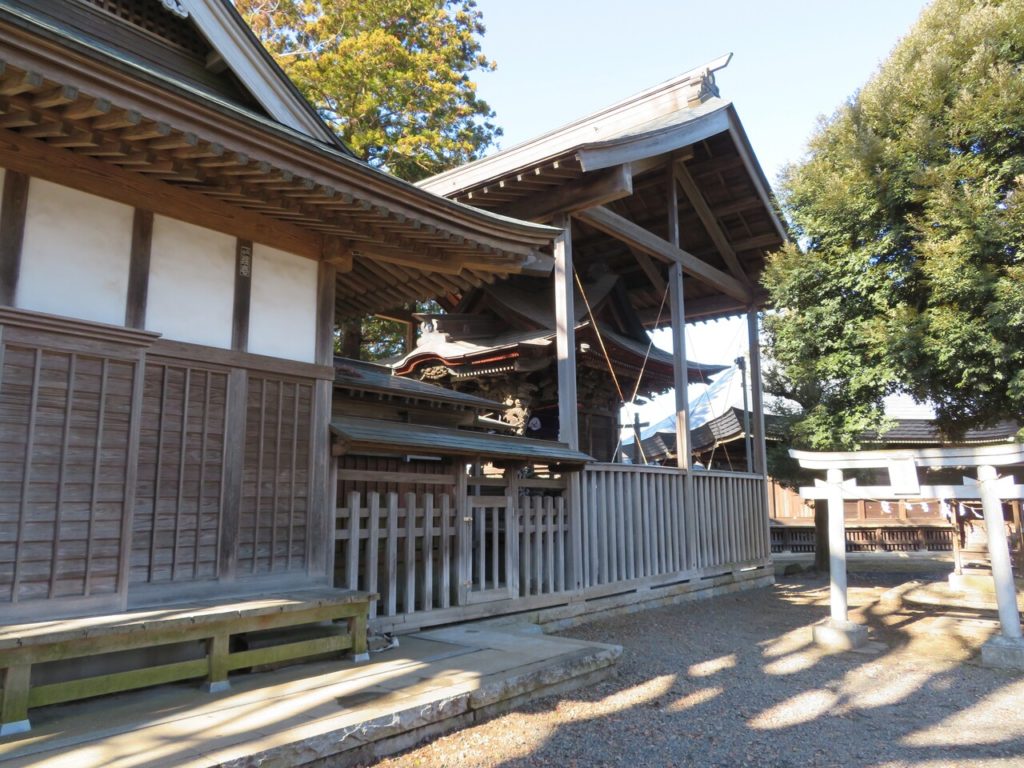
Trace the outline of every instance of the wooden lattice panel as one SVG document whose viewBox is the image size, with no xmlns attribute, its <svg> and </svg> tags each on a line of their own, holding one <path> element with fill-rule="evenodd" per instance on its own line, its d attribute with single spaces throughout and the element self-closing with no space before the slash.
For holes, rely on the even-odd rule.
<svg viewBox="0 0 1024 768">
<path fill-rule="evenodd" d="M 84 0 L 88 4 L 160 39 L 165 43 L 199 57 L 205 57 L 209 46 L 196 31 L 192 23 L 173 14 L 164 8 L 159 0 Z"/>
</svg>

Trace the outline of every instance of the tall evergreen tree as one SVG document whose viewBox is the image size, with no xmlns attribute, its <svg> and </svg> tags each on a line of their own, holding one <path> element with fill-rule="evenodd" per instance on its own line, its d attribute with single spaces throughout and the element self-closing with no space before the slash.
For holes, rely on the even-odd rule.
<svg viewBox="0 0 1024 768">
<path fill-rule="evenodd" d="M 478 157 L 501 133 L 491 121 L 495 113 L 478 97 L 471 73 L 492 70 L 494 65 L 482 54 L 480 39 L 485 30 L 474 0 L 235 0 L 236 6 L 271 53 L 303 93 L 355 151 L 376 166 L 406 180 L 419 180 Z"/>
<path fill-rule="evenodd" d="M 772 393 L 787 396 L 804 405 L 803 417 L 794 427 L 794 442 L 814 448 L 852 447 L 859 431 L 882 424 L 881 399 L 898 390 L 935 403 L 941 426 L 953 437 L 970 427 L 1024 415 L 1024 4 L 1024 0 L 935 0 L 864 88 L 817 128 L 804 160 L 784 170 L 780 191 L 796 241 L 771 258 L 764 280 L 777 311 L 765 323 L 772 355 L 779 365 L 768 383 Z"/>
</svg>

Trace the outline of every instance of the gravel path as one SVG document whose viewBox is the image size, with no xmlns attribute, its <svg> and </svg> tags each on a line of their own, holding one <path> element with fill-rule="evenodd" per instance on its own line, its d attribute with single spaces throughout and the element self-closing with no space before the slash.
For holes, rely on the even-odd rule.
<svg viewBox="0 0 1024 768">
<path fill-rule="evenodd" d="M 809 645 L 811 623 L 827 615 L 827 584 L 823 579 L 783 580 L 774 587 L 598 621 L 566 632 L 567 636 L 623 645 L 617 676 L 587 689 L 539 700 L 517 711 L 436 740 L 377 764 L 379 768 L 430 768 L 646 766 L 822 766 L 908 768 L 1024 766 L 1024 674 L 982 668 L 969 661 L 984 638 L 970 622 L 937 628 L 935 616 L 917 610 L 894 613 L 876 602 L 886 588 L 907 580 L 907 574 L 873 576 L 850 574 L 852 617 L 872 624 L 872 647 L 866 652 L 828 655 Z"/>
</svg>

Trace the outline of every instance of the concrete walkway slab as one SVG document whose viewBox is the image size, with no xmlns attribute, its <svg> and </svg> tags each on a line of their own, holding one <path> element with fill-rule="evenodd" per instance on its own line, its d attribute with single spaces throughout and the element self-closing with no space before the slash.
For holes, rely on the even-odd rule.
<svg viewBox="0 0 1024 768">
<path fill-rule="evenodd" d="M 470 724 L 536 697 L 589 684 L 609 675 L 622 650 L 618 646 L 550 637 L 513 626 L 467 625 L 401 637 L 401 647 L 375 654 L 369 663 L 357 664 L 346 660 L 317 662 L 274 671 L 232 677 L 232 690 L 209 695 L 186 683 L 31 710 L 32 732 L 0 740 L 0 763 L 6 767 L 133 768 L 139 766 L 197 768 L 216 766 L 291 766 L 326 758 L 341 766 L 378 757 L 410 746 L 424 738 Z"/>
</svg>

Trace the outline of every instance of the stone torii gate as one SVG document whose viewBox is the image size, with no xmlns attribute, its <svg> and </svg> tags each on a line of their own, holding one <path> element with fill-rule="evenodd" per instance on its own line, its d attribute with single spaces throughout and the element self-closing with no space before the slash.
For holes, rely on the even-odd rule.
<svg viewBox="0 0 1024 768">
<path fill-rule="evenodd" d="M 827 480 L 815 480 L 815 486 L 800 488 L 800 496 L 806 499 L 825 499 L 828 503 L 828 536 L 830 552 L 830 618 L 814 626 L 813 635 L 816 643 L 839 648 L 853 648 L 865 643 L 867 636 L 866 627 L 849 621 L 848 615 L 844 499 L 872 499 L 911 496 L 945 499 L 981 498 L 986 528 L 1001 629 L 1001 633 L 988 641 L 982 649 L 982 664 L 1024 669 L 1024 642 L 1002 512 L 1002 500 L 1024 497 L 1024 485 L 1015 485 L 1012 476 L 999 476 L 997 468 L 1024 463 L 1024 445 L 1009 444 L 996 446 L 887 450 L 848 452 L 812 452 L 789 450 L 790 455 L 806 469 L 826 470 Z M 965 477 L 962 485 L 920 485 L 917 473 L 918 467 L 935 468 L 976 467 L 977 479 Z M 857 486 L 855 479 L 844 479 L 843 470 L 888 469 L 890 483 L 882 486 Z"/>
</svg>

